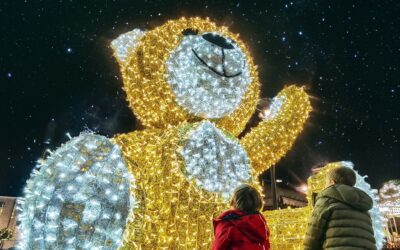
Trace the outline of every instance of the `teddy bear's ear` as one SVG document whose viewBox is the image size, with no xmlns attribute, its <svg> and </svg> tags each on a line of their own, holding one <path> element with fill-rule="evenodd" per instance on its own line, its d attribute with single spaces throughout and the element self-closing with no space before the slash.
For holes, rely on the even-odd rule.
<svg viewBox="0 0 400 250">
<path fill-rule="evenodd" d="M 129 56 L 129 54 L 133 52 L 135 48 L 138 44 L 140 40 L 143 36 L 147 32 L 139 29 L 135 29 L 131 31 L 123 34 L 118 37 L 111 42 L 111 47 L 114 51 L 114 55 L 121 67 L 124 67 L 128 60 Z"/>
</svg>

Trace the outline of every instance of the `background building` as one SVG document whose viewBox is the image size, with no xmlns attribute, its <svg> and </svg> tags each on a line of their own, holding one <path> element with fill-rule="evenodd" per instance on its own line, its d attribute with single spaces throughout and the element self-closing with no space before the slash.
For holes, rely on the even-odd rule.
<svg viewBox="0 0 400 250">
<path fill-rule="evenodd" d="M 383 184 L 382 188 L 379 191 L 379 195 L 380 199 L 378 205 L 386 222 L 385 232 L 387 241 L 386 249 L 400 249 L 400 180 L 390 180 Z"/>
<path fill-rule="evenodd" d="M 307 206 L 306 194 L 292 189 L 291 188 L 281 184 L 276 184 L 276 206 L 281 209 L 289 207 L 296 208 L 303 207 Z M 277 208 L 274 205 L 273 188 L 271 187 L 271 183 L 267 182 L 263 184 L 264 204 L 264 210 L 273 210 Z"/>
<path fill-rule="evenodd" d="M 13 236 L 9 239 L 0 241 L 0 249 L 12 249 L 15 245 L 17 237 L 16 226 L 16 202 L 17 198 L 16 197 L 12 197 L 0 196 L 0 230 L 4 233 L 3 235 L 11 233 Z"/>
</svg>

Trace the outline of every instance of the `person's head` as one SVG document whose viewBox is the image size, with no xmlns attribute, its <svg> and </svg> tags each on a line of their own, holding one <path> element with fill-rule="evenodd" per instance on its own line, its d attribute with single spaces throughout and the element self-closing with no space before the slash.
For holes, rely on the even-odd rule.
<svg viewBox="0 0 400 250">
<path fill-rule="evenodd" d="M 231 202 L 232 207 L 234 208 L 242 211 L 248 213 L 260 211 L 262 207 L 262 201 L 261 196 L 257 189 L 250 185 L 246 184 L 241 185 L 235 189 Z"/>
<path fill-rule="evenodd" d="M 350 186 L 354 186 L 356 182 L 356 175 L 354 171 L 350 168 L 346 167 L 337 167 L 339 168 L 335 168 L 330 171 L 327 177 L 327 186 L 335 184 L 342 184 Z"/>
</svg>

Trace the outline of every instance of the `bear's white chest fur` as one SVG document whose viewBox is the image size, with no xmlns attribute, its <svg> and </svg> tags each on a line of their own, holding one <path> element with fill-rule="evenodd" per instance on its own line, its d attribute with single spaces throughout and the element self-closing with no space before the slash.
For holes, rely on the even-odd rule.
<svg viewBox="0 0 400 250">
<path fill-rule="evenodd" d="M 235 138 L 230 138 L 220 130 L 215 127 L 213 123 L 206 121 L 194 128 L 189 132 L 187 140 L 183 148 L 180 152 L 185 162 L 185 169 L 188 180 L 195 180 L 196 184 L 207 191 L 221 194 L 224 198 L 228 198 L 236 187 L 241 183 L 249 180 L 251 177 L 250 163 L 246 152 Z"/>
</svg>

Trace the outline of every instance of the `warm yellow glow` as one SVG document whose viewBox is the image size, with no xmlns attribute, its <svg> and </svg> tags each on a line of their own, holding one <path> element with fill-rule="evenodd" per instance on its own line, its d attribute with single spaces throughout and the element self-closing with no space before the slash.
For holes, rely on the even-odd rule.
<svg viewBox="0 0 400 250">
<path fill-rule="evenodd" d="M 270 239 L 271 249 L 288 250 L 297 250 L 304 249 L 302 245 L 305 234 L 307 227 L 308 220 L 311 213 L 311 207 L 307 206 L 308 207 L 267 211 L 264 212 L 270 231 Z"/>
<path fill-rule="evenodd" d="M 302 130 L 312 108 L 307 94 L 302 87 L 290 86 L 285 88 L 279 93 L 277 97 L 282 97 L 283 103 L 275 117 L 271 119 L 267 119 L 260 123 L 257 127 L 252 129 L 246 136 L 241 139 L 241 143 L 247 151 L 257 174 L 261 173 L 280 160 L 292 146 L 297 137 Z"/>
</svg>

